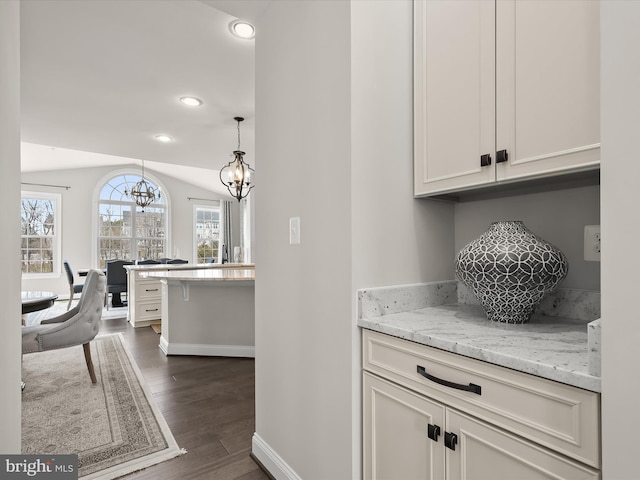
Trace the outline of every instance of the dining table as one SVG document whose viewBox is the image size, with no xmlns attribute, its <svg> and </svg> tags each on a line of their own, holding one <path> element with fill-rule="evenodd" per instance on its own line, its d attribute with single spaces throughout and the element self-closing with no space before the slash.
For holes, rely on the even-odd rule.
<svg viewBox="0 0 640 480">
<path fill-rule="evenodd" d="M 50 308 L 58 297 L 58 295 L 53 292 L 45 291 L 21 291 L 22 309 L 22 315 L 45 309 Z"/>
<path fill-rule="evenodd" d="M 26 325 L 26 315 L 38 311 L 50 308 L 58 297 L 58 295 L 53 292 L 47 291 L 21 291 L 22 311 L 22 325 Z"/>
</svg>

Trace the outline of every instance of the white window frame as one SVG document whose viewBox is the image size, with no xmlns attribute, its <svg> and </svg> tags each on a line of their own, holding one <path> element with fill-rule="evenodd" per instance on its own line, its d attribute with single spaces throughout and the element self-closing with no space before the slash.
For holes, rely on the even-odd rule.
<svg viewBox="0 0 640 480">
<path fill-rule="evenodd" d="M 108 182 L 117 177 L 125 175 L 133 175 L 140 176 L 142 170 L 134 168 L 125 168 L 114 170 L 103 176 L 96 184 L 93 195 L 92 218 L 92 258 L 91 262 L 92 268 L 99 268 L 99 206 L 101 202 L 100 194 L 103 188 Z M 172 250 L 171 239 L 171 199 L 168 191 L 163 182 L 159 181 L 157 177 L 145 170 L 145 179 L 154 184 L 160 189 L 164 200 L 165 220 L 165 252 L 169 258 Z M 132 261 L 137 260 L 133 257 Z M 136 202 L 132 202 L 134 206 Z"/>
<path fill-rule="evenodd" d="M 26 278 L 33 279 L 54 278 L 59 278 L 61 274 L 61 267 L 62 263 L 61 258 L 62 254 L 61 250 L 62 220 L 61 222 L 62 200 L 62 195 L 55 193 L 27 191 L 21 191 L 21 208 L 23 199 L 34 199 L 49 200 L 53 202 L 54 206 L 54 233 L 51 237 L 53 238 L 53 259 L 52 272 L 48 273 L 35 272 L 31 273 L 27 272 L 21 274 Z M 20 254 L 22 256 L 22 248 Z"/>
<path fill-rule="evenodd" d="M 223 218 L 224 214 L 221 201 L 213 201 L 208 204 L 193 204 L 192 239 L 192 259 L 193 263 L 198 263 L 198 246 L 197 223 L 197 213 L 198 209 L 205 209 L 209 210 L 213 209 L 217 209 L 219 213 L 219 231 L 218 235 L 219 247 L 218 256 L 215 263 L 220 265 L 222 262 L 222 244 L 224 236 L 224 223 Z"/>
</svg>

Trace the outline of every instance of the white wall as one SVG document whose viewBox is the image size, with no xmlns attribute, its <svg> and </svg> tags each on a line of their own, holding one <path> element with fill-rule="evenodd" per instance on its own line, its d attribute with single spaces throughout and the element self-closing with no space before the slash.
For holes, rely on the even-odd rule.
<svg viewBox="0 0 640 480">
<path fill-rule="evenodd" d="M 600 186 L 590 186 L 499 198 L 455 204 L 455 249 L 456 253 L 468 243 L 487 230 L 490 222 L 504 220 L 521 220 L 532 232 L 555 245 L 566 255 L 569 263 L 569 272 L 567 278 L 562 282 L 561 287 L 600 291 L 600 262 L 588 262 L 584 260 L 584 225 L 600 225 Z"/>
<path fill-rule="evenodd" d="M 303 479 L 347 479 L 360 477 L 360 336 L 355 324 L 355 294 L 357 288 L 451 278 L 453 251 L 453 206 L 445 203 L 412 199 L 412 17 L 410 1 L 386 1 L 274 2 L 258 23 L 256 45 L 256 149 L 261 159 L 260 189 L 256 194 L 256 434 L 271 452 Z M 293 215 L 301 218 L 302 245 L 288 245 L 288 221 Z"/>
<path fill-rule="evenodd" d="M 638 477 L 638 442 L 637 433 L 640 429 L 638 366 L 640 362 L 640 315 L 638 311 L 638 298 L 640 290 L 640 261 L 638 254 L 640 191 L 640 165 L 638 147 L 638 138 L 640 130 L 640 64 L 637 50 L 640 43 L 640 1 L 601 1 L 601 32 L 602 84 L 601 107 L 602 161 L 601 171 L 602 193 L 602 330 L 602 382 L 603 478 L 607 480 L 625 480 Z"/>
<path fill-rule="evenodd" d="M 0 221 L 5 231 L 0 236 L 0 249 L 3 253 L 3 281 L 0 290 L 0 300 L 3 310 L 0 320 L 0 387 L 0 452 L 4 454 L 19 454 L 21 450 L 21 418 L 20 365 L 21 346 L 20 321 L 21 315 L 19 282 L 20 274 L 19 249 L 19 217 L 15 214 L 19 210 L 20 192 L 18 183 L 20 164 L 20 59 L 19 1 L 1 1 L 0 6 L 0 86 L 0 176 L 2 183 L 0 190 Z"/>
<path fill-rule="evenodd" d="M 274 1 L 257 23 L 256 52 L 256 157 L 260 157 L 260 189 L 255 192 L 256 230 L 256 434 L 304 480 L 350 478 L 352 466 L 351 355 L 351 260 L 349 66 L 349 2 L 337 1 L 308 2 Z M 289 217 L 301 218 L 301 245 L 289 245 Z"/>
<path fill-rule="evenodd" d="M 29 191 L 44 191 L 62 194 L 62 260 L 68 260 L 74 270 L 98 266 L 93 254 L 92 232 L 95 215 L 93 204 L 96 187 L 106 176 L 120 172 L 127 168 L 130 173 L 139 173 L 140 168 L 137 164 L 130 167 L 117 166 L 105 167 L 47 171 L 22 174 L 22 182 L 70 186 L 69 190 L 58 188 L 23 185 L 21 189 Z M 216 200 L 222 199 L 231 201 L 234 245 L 239 245 L 238 201 L 230 196 L 222 196 L 168 176 L 145 169 L 150 179 L 155 179 L 163 185 L 163 193 L 170 198 L 171 212 L 170 226 L 171 232 L 171 241 L 167 257 L 180 257 L 193 263 L 193 205 L 208 203 L 200 200 L 189 201 L 187 197 L 192 197 Z M 38 279 L 23 278 L 22 284 L 23 290 L 50 290 L 62 295 L 68 295 L 68 284 L 63 269 L 58 278 Z M 228 254 L 233 255 L 232 246 Z M 82 281 L 76 277 L 76 282 Z"/>
<path fill-rule="evenodd" d="M 351 199 L 353 288 L 360 288 L 453 279 L 453 204 L 432 200 L 419 200 L 413 198 L 413 115 L 412 2 L 408 0 L 366 1 L 351 1 L 351 66 L 352 190 Z"/>
</svg>

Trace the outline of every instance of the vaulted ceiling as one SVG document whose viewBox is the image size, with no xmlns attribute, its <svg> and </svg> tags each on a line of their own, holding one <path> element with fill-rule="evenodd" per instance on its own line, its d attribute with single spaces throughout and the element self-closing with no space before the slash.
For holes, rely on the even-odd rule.
<svg viewBox="0 0 640 480">
<path fill-rule="evenodd" d="M 230 34 L 229 23 L 237 18 L 254 21 L 268 5 L 269 1 L 181 0 L 22 0 L 21 5 L 21 81 L 23 172 L 134 163 L 145 159 L 145 167 L 195 183 L 217 179 L 217 171 L 233 157 L 231 153 L 237 146 L 237 126 L 233 117 L 242 115 L 241 140 L 246 160 L 254 166 L 254 40 L 239 39 Z M 187 107 L 178 100 L 186 95 L 200 98 L 204 103 L 198 107 Z M 154 138 L 156 134 L 168 134 L 174 142 L 161 143 Z"/>
</svg>

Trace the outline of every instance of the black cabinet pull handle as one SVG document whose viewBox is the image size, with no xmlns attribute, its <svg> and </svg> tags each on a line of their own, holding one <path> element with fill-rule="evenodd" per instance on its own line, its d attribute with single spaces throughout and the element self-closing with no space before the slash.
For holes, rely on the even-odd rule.
<svg viewBox="0 0 640 480">
<path fill-rule="evenodd" d="M 147 289 L 144 291 L 150 292 L 154 292 L 160 290 L 157 288 L 153 289 Z"/>
<path fill-rule="evenodd" d="M 145 309 L 146 312 L 154 312 L 160 310 L 157 308 L 153 309 Z"/>
<path fill-rule="evenodd" d="M 496 152 L 496 163 L 508 162 L 508 154 L 507 150 L 501 150 Z"/>
<path fill-rule="evenodd" d="M 453 433 L 447 432 L 445 432 L 445 446 L 450 449 L 455 451 L 455 447 L 457 443 L 457 435 Z"/>
<path fill-rule="evenodd" d="M 425 368 L 417 364 L 417 373 L 425 378 L 441 385 L 456 389 L 467 391 L 480 395 L 481 395 L 481 386 L 471 383 L 467 385 L 460 384 L 441 379 L 437 377 L 433 376 L 426 372 Z"/>
<path fill-rule="evenodd" d="M 433 440 L 437 442 L 440 434 L 440 427 L 436 425 L 430 424 L 428 424 L 428 437 Z"/>
<path fill-rule="evenodd" d="M 481 154 L 480 161 L 481 167 L 485 167 L 486 166 L 491 165 L 491 155 L 489 154 L 483 154 L 482 156 Z"/>
</svg>

